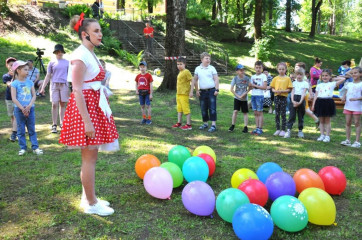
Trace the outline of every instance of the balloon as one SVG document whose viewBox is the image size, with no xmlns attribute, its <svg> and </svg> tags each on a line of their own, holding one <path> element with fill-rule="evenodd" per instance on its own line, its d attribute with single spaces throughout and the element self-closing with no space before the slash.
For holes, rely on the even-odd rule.
<svg viewBox="0 0 362 240">
<path fill-rule="evenodd" d="M 324 184 L 322 180 L 318 174 L 312 170 L 311 169 L 303 168 L 304 169 L 300 169 L 294 174 L 293 178 L 295 182 L 296 186 L 297 192 L 300 193 L 305 189 L 312 187 L 321 188 L 319 189 L 325 190 Z"/>
<path fill-rule="evenodd" d="M 336 212 L 336 208 L 335 204 L 333 200 L 329 194 L 323 190 L 318 188 L 308 188 L 299 194 L 298 199 L 303 203 L 307 210 L 309 218 L 309 222 L 318 225 L 330 225 L 335 222 Z"/>
<path fill-rule="evenodd" d="M 207 164 L 209 168 L 209 177 L 212 176 L 215 171 L 215 167 L 216 168 L 214 159 L 208 154 L 204 153 L 200 154 L 197 156 L 203 159 L 204 159 Z"/>
<path fill-rule="evenodd" d="M 273 201 L 279 197 L 285 195 L 289 195 L 294 196 L 296 190 L 296 186 L 294 181 L 292 177 L 287 173 L 283 172 L 276 172 L 269 176 L 265 184 L 268 190 L 269 198 Z"/>
<path fill-rule="evenodd" d="M 245 193 L 248 197 L 250 201 L 250 203 L 254 203 L 263 206 L 267 203 L 268 197 L 268 191 L 266 187 L 261 181 L 254 179 L 250 179 L 245 181 L 237 188 L 239 189 Z"/>
<path fill-rule="evenodd" d="M 258 179 L 258 177 L 252 170 L 244 168 L 243 168 L 234 172 L 231 179 L 231 184 L 233 188 L 237 188 L 241 183 L 249 179 Z"/>
<path fill-rule="evenodd" d="M 274 201 L 271 207 L 270 212 L 272 219 L 276 226 L 285 231 L 291 232 L 295 232 L 299 231 L 303 229 L 307 226 L 308 222 L 308 214 L 306 209 L 302 202 L 296 198 L 292 196 L 285 195 L 278 198 Z"/>
<path fill-rule="evenodd" d="M 207 164 L 202 158 L 198 157 L 190 157 L 190 158 L 186 160 L 183 166 L 182 171 L 185 178 L 187 182 L 190 182 L 198 180 L 201 181 L 206 182 L 209 174 L 209 169 Z"/>
<path fill-rule="evenodd" d="M 216 164 L 216 155 L 212 148 L 211 148 L 207 146 L 200 146 L 196 148 L 193 153 L 193 156 L 197 156 L 202 153 L 204 153 L 209 154 L 214 160 Z"/>
<path fill-rule="evenodd" d="M 250 203 L 248 198 L 246 194 L 240 190 L 238 189 L 233 188 L 230 188 L 223 190 L 218 196 L 216 200 L 216 209 L 220 217 L 224 220 L 231 223 L 232 221 L 233 216 L 237 208 L 247 203 Z"/>
<path fill-rule="evenodd" d="M 268 177 L 272 174 L 276 172 L 283 172 L 282 168 L 277 164 L 273 162 L 267 162 L 263 164 L 258 168 L 258 169 L 256 173 L 260 181 L 261 181 L 265 184 L 266 181 Z"/>
<path fill-rule="evenodd" d="M 183 182 L 183 175 L 181 169 L 174 163 L 170 162 L 166 162 L 162 164 L 161 165 L 160 167 L 164 168 L 167 170 L 168 170 L 172 177 L 173 181 L 173 188 L 179 187 Z"/>
<path fill-rule="evenodd" d="M 194 181 L 187 184 L 184 188 L 182 192 L 182 200 L 183 204 L 187 210 L 196 215 L 203 216 L 208 216 L 212 214 L 215 208 L 215 196 L 214 192 L 210 186 L 206 183 L 201 181 Z"/>
<path fill-rule="evenodd" d="M 345 189 L 347 184 L 347 182 L 346 178 L 344 174 L 339 168 L 331 166 L 329 166 L 322 168 L 318 173 L 318 174 L 321 178 L 324 184 L 326 192 L 333 195 L 341 195 Z"/>
<path fill-rule="evenodd" d="M 172 177 L 169 172 L 165 169 L 160 167 L 154 167 L 147 171 L 144 177 L 144 186 L 147 192 L 152 196 L 156 198 L 163 199 L 168 199 L 171 195 L 173 188 L 173 182 Z"/>
<path fill-rule="evenodd" d="M 246 240 L 266 240 L 270 238 L 273 232 L 274 226 L 273 221 L 269 213 L 262 207 L 258 205 L 249 203 L 243 205 L 237 209 L 233 217 L 232 221 L 232 225 L 235 233 L 239 239 Z"/>
<path fill-rule="evenodd" d="M 151 168 L 160 166 L 161 163 L 158 158 L 153 155 L 149 154 L 145 154 L 145 155 L 140 156 L 137 160 L 135 164 L 135 170 L 138 176 L 142 179 L 143 179 L 146 172 Z"/>
<path fill-rule="evenodd" d="M 183 146 L 177 145 L 176 144 L 168 153 L 168 160 L 178 165 L 181 170 L 182 168 L 184 163 L 187 159 L 191 157 L 191 154 L 187 148 Z"/>
</svg>

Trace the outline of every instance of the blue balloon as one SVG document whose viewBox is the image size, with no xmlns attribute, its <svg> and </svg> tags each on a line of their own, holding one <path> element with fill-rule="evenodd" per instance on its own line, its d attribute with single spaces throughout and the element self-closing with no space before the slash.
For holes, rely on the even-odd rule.
<svg viewBox="0 0 362 240">
<path fill-rule="evenodd" d="M 266 240 L 270 238 L 273 232 L 274 226 L 273 221 L 269 213 L 262 207 L 256 204 L 247 203 L 243 205 L 236 210 L 233 217 L 232 221 L 232 225 L 235 233 L 239 239 L 246 240 Z"/>
<path fill-rule="evenodd" d="M 184 177 L 187 182 L 197 181 L 201 181 L 206 182 L 209 174 L 209 168 L 206 162 L 206 161 L 199 157 L 196 156 L 188 158 L 183 165 L 182 170 Z"/>
<path fill-rule="evenodd" d="M 261 181 L 265 184 L 266 181 L 268 177 L 272 174 L 276 172 L 283 172 L 282 168 L 277 164 L 273 162 L 267 162 L 263 164 L 258 168 L 257 172 L 256 172 L 259 179 Z"/>
<path fill-rule="evenodd" d="M 282 196 L 287 195 L 294 196 L 296 192 L 296 185 L 293 179 L 288 173 L 284 172 L 276 172 L 269 176 L 265 184 L 268 190 L 269 198 L 273 201 L 279 197 Z"/>
</svg>

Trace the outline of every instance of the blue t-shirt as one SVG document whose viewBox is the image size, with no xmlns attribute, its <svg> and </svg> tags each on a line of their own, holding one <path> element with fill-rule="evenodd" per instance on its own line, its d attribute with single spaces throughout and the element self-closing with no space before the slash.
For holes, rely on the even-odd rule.
<svg viewBox="0 0 362 240">
<path fill-rule="evenodd" d="M 4 74 L 3 77 L 3 83 L 6 84 L 8 83 L 6 82 L 11 82 L 12 78 L 12 76 L 8 73 L 6 74 Z M 11 95 L 11 88 L 8 86 L 7 85 L 6 92 L 6 96 L 5 96 L 6 98 L 4 99 L 8 100 L 12 100 Z"/>
<path fill-rule="evenodd" d="M 11 87 L 12 87 L 16 89 L 16 98 L 20 103 L 23 106 L 28 106 L 30 103 L 32 98 L 32 94 L 31 90 L 34 85 L 34 84 L 32 81 L 28 80 L 22 81 L 16 80 L 11 83 Z M 15 105 L 14 103 L 14 107 L 18 107 Z M 31 107 L 34 107 L 34 103 L 33 106 Z"/>
</svg>

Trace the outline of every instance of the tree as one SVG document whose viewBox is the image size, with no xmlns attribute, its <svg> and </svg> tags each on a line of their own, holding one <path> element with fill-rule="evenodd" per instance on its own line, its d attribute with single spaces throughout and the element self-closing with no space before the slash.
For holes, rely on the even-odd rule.
<svg viewBox="0 0 362 240">
<path fill-rule="evenodd" d="M 0 0 L 0 14 L 2 12 L 3 6 L 7 6 L 8 0 Z"/>
<path fill-rule="evenodd" d="M 255 6 L 254 23 L 254 38 L 255 40 L 263 38 L 262 37 L 262 2 L 264 1 L 260 0 L 255 0 Z"/>
<path fill-rule="evenodd" d="M 291 32 L 291 18 L 292 4 L 292 0 L 287 0 L 286 3 L 286 26 L 285 31 L 287 32 Z"/>
<path fill-rule="evenodd" d="M 316 23 L 317 19 L 317 13 L 318 13 L 323 2 L 323 0 L 312 0 L 312 17 L 311 30 L 309 36 L 309 37 L 314 38 L 315 34 Z"/>
<path fill-rule="evenodd" d="M 166 0 L 166 26 L 165 49 L 165 56 L 174 56 L 185 55 L 185 38 L 186 16 L 186 12 L 187 0 Z M 175 90 L 178 71 L 176 61 L 167 60 L 165 63 L 165 72 L 164 77 L 159 90 Z"/>
</svg>

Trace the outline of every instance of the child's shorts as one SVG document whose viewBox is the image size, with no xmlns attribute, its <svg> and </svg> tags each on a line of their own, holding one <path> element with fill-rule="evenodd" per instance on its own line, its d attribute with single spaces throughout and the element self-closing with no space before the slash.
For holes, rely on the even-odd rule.
<svg viewBox="0 0 362 240">
<path fill-rule="evenodd" d="M 139 101 L 141 106 L 145 105 L 150 106 L 151 104 L 149 96 L 149 94 L 145 95 L 139 95 Z"/>
<path fill-rule="evenodd" d="M 177 94 L 176 96 L 177 108 L 177 112 L 181 112 L 186 115 L 190 114 L 189 97 L 188 95 Z"/>
<path fill-rule="evenodd" d="M 258 95 L 256 96 L 251 96 L 251 100 L 252 106 L 253 111 L 257 111 L 262 112 L 263 110 L 263 106 L 264 96 L 262 95 Z"/>
<path fill-rule="evenodd" d="M 239 111 L 241 110 L 243 114 L 244 113 L 248 113 L 248 102 L 246 101 L 241 101 L 235 98 L 234 99 L 234 110 Z"/>
<path fill-rule="evenodd" d="M 69 100 L 69 91 L 68 84 L 66 83 L 55 83 L 51 82 L 50 89 L 50 100 L 52 103 L 63 102 L 68 102 Z"/>
<path fill-rule="evenodd" d="M 15 116 L 14 115 L 14 104 L 12 100 L 5 100 L 7 109 L 7 113 L 9 117 Z"/>
<path fill-rule="evenodd" d="M 360 111 L 352 111 L 345 109 L 344 109 L 343 113 L 346 115 L 362 115 L 362 112 Z"/>
</svg>

